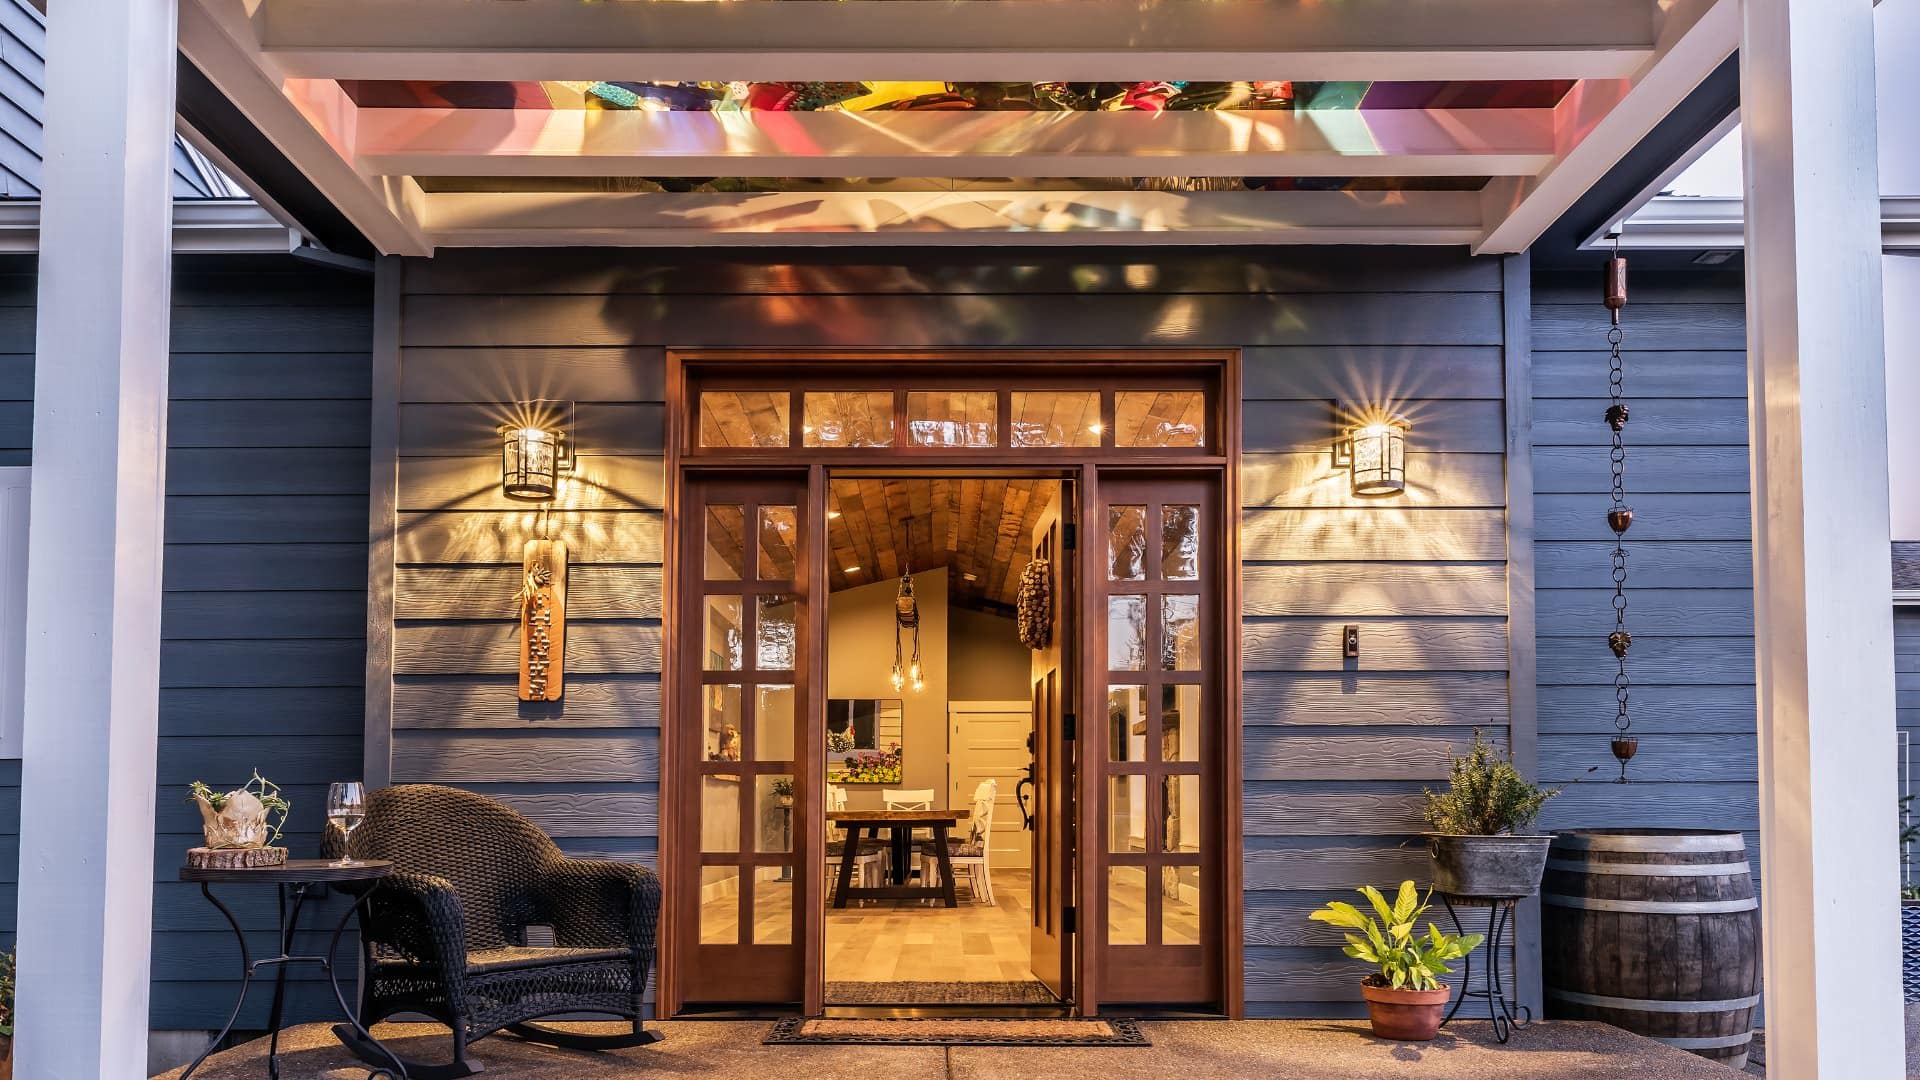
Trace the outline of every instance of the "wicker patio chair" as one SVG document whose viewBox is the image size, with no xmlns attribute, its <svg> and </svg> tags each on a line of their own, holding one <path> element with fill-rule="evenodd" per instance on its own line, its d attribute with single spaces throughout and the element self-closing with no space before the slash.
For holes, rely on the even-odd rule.
<svg viewBox="0 0 1920 1080">
<path fill-rule="evenodd" d="M 362 944 L 366 966 L 360 1018 L 365 1027 L 402 1012 L 427 1015 L 452 1029 L 450 1065 L 405 1063 L 412 1080 L 453 1080 L 482 1070 L 467 1054 L 471 1043 L 501 1029 L 528 1041 L 576 1049 L 603 1050 L 645 1045 L 661 1037 L 642 1025 L 642 999 L 653 962 L 661 889 L 652 871 L 633 864 L 567 858 L 535 824 L 498 801 L 459 789 L 430 785 L 398 785 L 370 793 L 364 823 L 352 834 L 351 853 L 356 858 L 391 860 L 397 869 L 369 897 Z M 530 1023 L 547 1015 L 592 1013 L 629 1018 L 632 1031 L 609 1035 L 582 1035 Z M 386 1056 L 343 1023 L 335 1034 L 369 1064 L 386 1064 Z M 337 855 L 340 834 L 330 828 L 325 847 Z"/>
</svg>

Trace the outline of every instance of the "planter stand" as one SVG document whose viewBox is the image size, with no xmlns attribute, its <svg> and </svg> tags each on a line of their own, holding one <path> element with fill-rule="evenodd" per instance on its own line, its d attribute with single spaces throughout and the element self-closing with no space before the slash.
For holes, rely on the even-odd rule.
<svg viewBox="0 0 1920 1080">
<path fill-rule="evenodd" d="M 1533 1018 L 1530 1008 L 1515 1003 L 1507 997 L 1500 971 L 1500 955 L 1508 929 L 1512 926 L 1514 908 L 1520 897 L 1478 897 L 1438 893 L 1458 934 L 1465 932 L 1455 903 L 1465 907 L 1486 907 L 1489 911 L 1486 938 L 1487 959 L 1480 989 L 1473 989 L 1473 964 L 1471 952 L 1464 959 L 1465 967 L 1460 991 L 1442 1022 L 1442 1026 L 1451 1021 L 1468 998 L 1485 999 L 1496 1040 L 1503 1044 L 1508 1042 L 1514 1029 L 1528 1025 Z"/>
</svg>

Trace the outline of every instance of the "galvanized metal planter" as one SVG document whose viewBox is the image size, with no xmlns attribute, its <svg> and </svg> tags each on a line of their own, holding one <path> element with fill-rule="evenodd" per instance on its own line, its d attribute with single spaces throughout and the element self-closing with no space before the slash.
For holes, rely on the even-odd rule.
<svg viewBox="0 0 1920 1080">
<path fill-rule="evenodd" d="M 1462 835 L 1427 833 L 1432 885 L 1438 892 L 1461 897 L 1507 898 L 1531 896 L 1539 889 L 1552 836 Z"/>
</svg>

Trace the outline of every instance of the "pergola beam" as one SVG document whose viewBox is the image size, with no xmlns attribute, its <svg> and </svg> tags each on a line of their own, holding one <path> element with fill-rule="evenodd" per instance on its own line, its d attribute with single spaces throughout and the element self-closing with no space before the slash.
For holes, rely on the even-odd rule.
<svg viewBox="0 0 1920 1080">
<path fill-rule="evenodd" d="M 889 0 L 733 0 L 727 3 L 581 2 L 577 0 L 533 0 L 480 4 L 464 0 L 209 0 L 246 10 L 266 54 L 290 78 L 509 80 L 636 78 L 661 81 L 750 80 L 1138 81 L 1144 79 L 1446 80 L 1626 77 L 1639 69 L 1655 50 L 1658 5 L 1648 0 L 1353 0 L 1315 5 L 1283 0 L 1142 6 L 1101 0 L 1051 0 L 1043 4 L 974 0 L 905 4 Z"/>
<path fill-rule="evenodd" d="M 1161 175 L 1203 176 L 1532 176 L 1552 162 L 1556 147 L 1553 109 L 1517 109 L 1189 112 L 630 112 L 417 108 L 361 110 L 336 122 L 360 170 L 373 175 L 426 176 L 1007 176 L 1062 177 Z M 324 94 L 332 83 L 302 82 L 291 89 L 297 100 L 307 87 Z"/>
<path fill-rule="evenodd" d="M 1740 0 L 1676 0 L 1662 22 L 1657 57 L 1633 79 L 1616 83 L 1583 83 L 1559 103 L 1563 147 L 1553 165 L 1507 194 L 1508 202 L 1489 217 L 1495 223 L 1475 254 L 1510 254 L 1524 251 L 1717 67 L 1735 52 L 1739 42 Z"/>
<path fill-rule="evenodd" d="M 179 4 L 178 47 L 222 93 L 306 175 L 377 249 L 388 254 L 429 255 L 432 251 L 409 214 L 405 199 L 390 197 L 370 177 L 358 173 L 341 147 L 327 141 L 343 119 L 350 120 L 354 106 L 334 84 L 315 84 L 299 106 L 282 91 L 283 80 L 259 52 L 244 21 L 237 21 L 218 4 L 185 0 Z"/>
<path fill-rule="evenodd" d="M 672 194 L 444 193 L 427 195 L 424 222 L 438 246 L 681 246 L 867 246 L 1006 245 L 1409 243 L 1464 245 L 1480 233 L 1481 222 L 1477 192 L 1183 192 L 1135 191 L 996 190 L 992 191 L 698 193 Z"/>
</svg>

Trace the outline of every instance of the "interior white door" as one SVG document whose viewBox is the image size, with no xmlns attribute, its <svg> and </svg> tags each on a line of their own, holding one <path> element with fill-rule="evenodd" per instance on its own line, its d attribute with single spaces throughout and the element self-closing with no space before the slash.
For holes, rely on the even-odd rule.
<svg viewBox="0 0 1920 1080">
<path fill-rule="evenodd" d="M 1024 870 L 1029 866 L 1030 834 L 1024 827 L 1015 792 L 1031 760 L 1026 740 L 1033 729 L 1031 705 L 1025 701 L 955 701 L 949 703 L 952 789 L 949 806 L 968 806 L 978 785 L 989 777 L 999 781 L 989 845 L 990 865 Z"/>
</svg>

